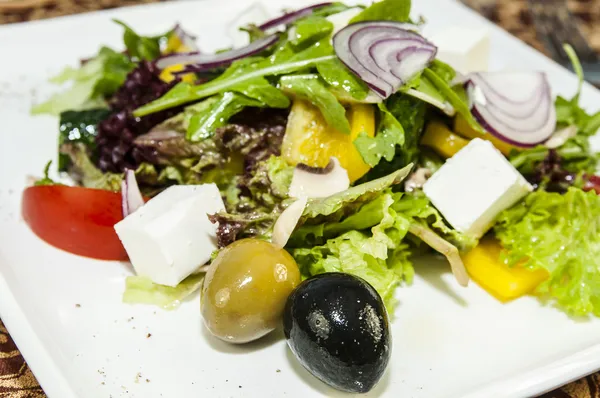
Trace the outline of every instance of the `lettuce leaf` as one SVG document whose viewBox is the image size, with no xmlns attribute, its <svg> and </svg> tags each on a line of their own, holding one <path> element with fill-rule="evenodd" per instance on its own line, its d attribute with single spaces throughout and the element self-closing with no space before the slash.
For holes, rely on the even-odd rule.
<svg viewBox="0 0 600 398">
<path fill-rule="evenodd" d="M 320 230 L 337 231 L 349 230 L 336 237 L 329 239 L 322 245 L 288 249 L 297 261 L 302 273 L 306 277 L 326 272 L 344 272 L 361 277 L 371 284 L 380 294 L 390 309 L 393 304 L 393 294 L 396 287 L 403 281 L 412 282 L 414 271 L 409 259 L 410 255 L 409 245 L 402 241 L 408 232 L 410 220 L 396 213 L 391 207 L 394 202 L 393 194 L 388 191 L 373 201 L 363 206 L 358 212 L 339 223 L 327 224 Z M 294 233 L 293 241 L 299 242 L 297 234 L 305 233 L 301 230 Z M 369 229 L 365 228 L 374 222 L 377 223 Z M 335 228 L 328 228 L 333 224 Z"/>
<path fill-rule="evenodd" d="M 188 297 L 200 289 L 202 285 L 204 277 L 204 273 L 200 273 L 190 275 L 175 287 L 166 286 L 153 283 L 149 278 L 138 276 L 130 276 L 126 278 L 126 287 L 122 299 L 124 303 L 133 304 L 149 304 L 158 306 L 164 309 L 171 310 L 175 309 Z"/>
<path fill-rule="evenodd" d="M 302 274 L 306 277 L 325 272 L 344 272 L 359 276 L 371 283 L 380 294 L 390 309 L 393 304 L 393 293 L 395 288 L 403 282 L 411 283 L 414 273 L 410 258 L 411 253 L 421 245 L 420 237 L 407 235 L 414 234 L 415 230 L 426 231 L 429 237 L 434 236 L 437 242 L 452 247 L 444 239 L 456 242 L 464 248 L 474 247 L 477 242 L 451 229 L 425 196 L 413 196 L 399 192 L 394 194 L 390 188 L 386 188 L 373 199 L 364 203 L 355 211 L 340 219 L 326 219 L 320 224 L 314 224 L 314 220 L 306 220 L 304 224 L 294 232 L 288 244 L 287 248 L 299 264 Z"/>
<path fill-rule="evenodd" d="M 577 316 L 593 315 L 600 316 L 600 198 L 594 191 L 586 192 L 576 188 L 570 188 L 564 195 L 539 190 L 529 195 L 521 202 L 512 208 L 503 212 L 500 216 L 494 230 L 502 245 L 507 249 L 506 260 L 508 264 L 513 265 L 523 261 L 524 266 L 533 269 L 546 269 L 550 277 L 537 287 L 536 293 L 552 302 L 567 313 Z"/>
<path fill-rule="evenodd" d="M 304 75 L 294 75 L 282 77 L 280 83 L 282 89 L 299 97 L 306 99 L 319 108 L 320 111 L 328 125 L 337 130 L 346 134 L 350 134 L 350 124 L 346 116 L 346 110 L 338 101 L 334 94 L 329 91 L 321 81 L 318 75 L 314 74 L 308 74 Z"/>
<path fill-rule="evenodd" d="M 411 8 L 411 0 L 384 0 L 375 3 L 365 9 L 351 20 L 350 23 L 355 23 L 359 22 L 381 20 L 401 22 L 408 22 Z"/>
<path fill-rule="evenodd" d="M 68 110 L 81 110 L 106 106 L 105 99 L 114 93 L 124 82 L 128 74 L 136 65 L 125 55 L 117 52 L 107 47 L 102 47 L 97 55 L 77 69 L 68 67 L 60 74 L 49 80 L 56 84 L 71 82 L 71 87 L 65 91 L 59 92 L 43 103 L 33 106 L 31 110 L 31 114 L 45 114 L 56 115 Z"/>
<path fill-rule="evenodd" d="M 375 137 L 369 137 L 366 133 L 361 132 L 354 142 L 354 144 L 362 158 L 370 167 L 375 167 L 383 158 L 390 163 L 396 155 L 396 145 L 403 146 L 405 139 L 404 129 L 397 119 L 393 116 L 383 102 L 378 105 L 379 111 L 379 121 L 377 131 Z"/>
<path fill-rule="evenodd" d="M 109 172 L 105 173 L 98 169 L 91 159 L 86 146 L 81 143 L 66 143 L 60 146 L 60 154 L 68 156 L 70 160 L 70 165 L 68 168 L 69 175 L 82 186 L 89 188 L 101 189 L 113 191 L 120 191 L 123 175 Z"/>
<path fill-rule="evenodd" d="M 369 181 L 389 174 L 411 163 L 416 163 L 420 154 L 419 142 L 423 130 L 427 108 L 427 104 L 421 101 L 401 93 L 396 93 L 385 101 L 385 106 L 389 112 L 386 116 L 386 118 L 394 117 L 403 130 L 401 137 L 403 144 L 394 146 L 395 152 L 393 158 L 388 161 L 387 158 L 380 159 L 376 166 L 367 173 L 359 182 Z M 396 122 L 391 122 L 387 123 L 388 128 L 396 126 Z M 400 139 L 399 131 L 396 136 Z M 361 155 L 367 150 L 363 149 Z M 379 126 L 383 126 L 381 120 Z"/>
</svg>

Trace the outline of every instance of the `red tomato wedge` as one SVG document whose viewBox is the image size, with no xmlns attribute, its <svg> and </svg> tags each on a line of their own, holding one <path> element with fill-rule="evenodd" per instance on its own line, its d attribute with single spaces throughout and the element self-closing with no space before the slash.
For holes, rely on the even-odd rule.
<svg viewBox="0 0 600 398">
<path fill-rule="evenodd" d="M 121 204 L 121 194 L 109 191 L 79 187 L 74 187 L 58 185 L 28 187 L 24 192 L 22 199 L 22 213 L 23 217 L 32 230 L 37 236 L 51 245 L 74 254 L 104 260 L 127 260 L 128 257 L 113 227 L 117 223 L 123 219 Z"/>
</svg>

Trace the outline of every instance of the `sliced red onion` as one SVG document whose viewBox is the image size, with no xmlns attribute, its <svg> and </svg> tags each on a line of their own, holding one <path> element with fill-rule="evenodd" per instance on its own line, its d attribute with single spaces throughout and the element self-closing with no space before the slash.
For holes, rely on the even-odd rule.
<svg viewBox="0 0 600 398">
<path fill-rule="evenodd" d="M 333 38 L 333 43 L 336 54 L 345 65 L 359 77 L 375 92 L 384 99 L 395 93 L 398 89 L 421 71 L 435 58 L 437 47 L 415 32 L 415 26 L 410 24 L 384 21 L 371 21 L 352 24 L 339 31 Z"/>
<path fill-rule="evenodd" d="M 316 9 L 333 4 L 334 3 L 329 2 L 325 2 L 303 8 L 283 15 L 275 18 L 262 24 L 258 26 L 259 29 L 264 31 L 273 28 L 283 25 L 287 25 L 303 17 L 311 14 Z"/>
<path fill-rule="evenodd" d="M 126 217 L 134 212 L 144 205 L 145 202 L 138 186 L 134 171 L 130 169 L 127 169 L 121 186 L 122 200 L 122 207 L 123 217 Z"/>
<path fill-rule="evenodd" d="M 231 64 L 233 61 L 260 53 L 277 42 L 280 35 L 274 34 L 257 40 L 244 47 L 216 54 L 202 54 L 198 52 L 173 54 L 162 57 L 156 63 L 157 67 L 161 69 L 174 65 L 185 64 L 193 64 L 194 69 L 202 70 L 213 69 L 217 67 Z"/>
<path fill-rule="evenodd" d="M 547 77 L 544 72 L 480 72 L 467 75 L 466 86 L 472 113 L 476 120 L 489 132 L 509 144 L 521 147 L 532 147 L 544 142 L 553 134 L 556 124 L 556 114 Z"/>
<path fill-rule="evenodd" d="M 197 52 L 198 50 L 196 41 L 196 37 L 188 33 L 178 24 L 177 24 L 173 30 L 173 34 L 175 34 L 184 46 L 193 52 Z"/>
</svg>

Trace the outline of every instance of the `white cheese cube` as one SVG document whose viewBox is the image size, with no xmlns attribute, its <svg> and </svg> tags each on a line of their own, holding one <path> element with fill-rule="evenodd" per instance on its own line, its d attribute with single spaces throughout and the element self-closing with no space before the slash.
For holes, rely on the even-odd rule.
<svg viewBox="0 0 600 398">
<path fill-rule="evenodd" d="M 454 27 L 438 33 L 431 37 L 431 41 L 438 47 L 437 58 L 447 63 L 463 74 L 480 71 L 488 71 L 490 52 L 490 41 L 489 32 L 485 29 L 476 29 L 457 26 Z"/>
<path fill-rule="evenodd" d="M 458 231 L 477 237 L 483 236 L 493 224 L 499 213 L 513 205 L 534 189 L 497 149 L 488 141 L 476 138 L 446 162 L 425 184 L 423 188 L 425 194 L 451 225 Z"/>
<path fill-rule="evenodd" d="M 216 184 L 206 184 L 191 186 L 173 186 L 156 196 L 116 225 L 115 229 L 125 248 L 137 275 L 148 277 L 155 283 L 170 286 L 175 286 L 209 260 L 213 251 L 217 249 L 216 240 L 216 226 L 210 222 L 207 215 L 217 213 L 225 208 Z"/>
<path fill-rule="evenodd" d="M 326 19 L 331 22 L 334 26 L 332 34 L 332 37 L 340 30 L 347 26 L 352 18 L 359 14 L 363 9 L 359 7 L 354 7 L 338 13 L 330 15 Z"/>
<path fill-rule="evenodd" d="M 233 48 L 238 48 L 243 47 L 249 44 L 249 37 L 248 33 L 240 30 L 240 28 L 253 24 L 259 25 L 269 20 L 270 19 L 270 15 L 262 4 L 257 2 L 252 4 L 237 15 L 229 25 L 228 32 L 233 44 Z"/>
</svg>

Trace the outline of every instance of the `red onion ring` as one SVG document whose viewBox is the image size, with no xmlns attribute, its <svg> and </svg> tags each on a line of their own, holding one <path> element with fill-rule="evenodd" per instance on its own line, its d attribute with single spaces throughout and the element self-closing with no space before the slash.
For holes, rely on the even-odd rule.
<svg viewBox="0 0 600 398">
<path fill-rule="evenodd" d="M 259 29 L 264 31 L 273 28 L 283 25 L 287 25 L 303 17 L 311 14 L 316 9 L 333 4 L 334 3 L 329 2 L 325 2 L 303 8 L 283 15 L 275 18 L 264 23 L 258 26 Z"/>
<path fill-rule="evenodd" d="M 395 93 L 398 89 L 421 71 L 434 59 L 438 48 L 416 32 L 416 27 L 410 24 L 385 21 L 368 21 L 349 25 L 334 35 L 333 43 L 336 54 L 345 65 L 360 78 L 375 92 L 384 99 Z"/>
<path fill-rule="evenodd" d="M 230 65 L 233 61 L 260 53 L 274 44 L 279 40 L 279 35 L 273 34 L 257 40 L 244 47 L 216 54 L 202 54 L 198 52 L 172 54 L 163 57 L 156 61 L 156 66 L 161 69 L 174 65 L 185 64 L 193 64 L 195 71 L 211 69 L 221 66 Z"/>
<path fill-rule="evenodd" d="M 466 87 L 470 102 L 471 111 L 476 120 L 490 133 L 509 144 L 521 147 L 533 147 L 546 141 L 555 132 L 556 122 L 556 111 L 552 99 L 550 86 L 544 72 L 481 72 L 467 75 Z"/>
<path fill-rule="evenodd" d="M 121 185 L 122 203 L 122 210 L 124 218 L 131 214 L 140 208 L 145 203 L 137 182 L 134 171 L 130 169 L 125 170 L 125 175 Z"/>
</svg>

